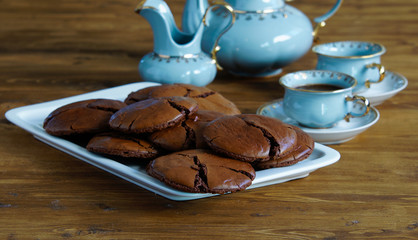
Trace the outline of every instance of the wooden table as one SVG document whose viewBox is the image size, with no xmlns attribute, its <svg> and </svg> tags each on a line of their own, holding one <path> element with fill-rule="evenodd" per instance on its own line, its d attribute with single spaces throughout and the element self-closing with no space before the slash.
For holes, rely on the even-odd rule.
<svg viewBox="0 0 418 240">
<path fill-rule="evenodd" d="M 177 202 L 166 199 L 101 170 L 37 141 L 30 134 L 9 122 L 3 117 L 6 111 L 16 107 L 38 103 L 139 81 L 137 66 L 139 59 L 152 49 L 152 32 L 147 22 L 133 12 L 136 1 L 119 0 L 85 1 L 80 0 L 58 1 L 2 0 L 0 4 L 0 132 L 0 239 L 18 240 L 23 239 L 204 239 L 418 239 L 418 105 L 417 101 L 418 87 L 418 25 L 417 0 L 346 0 L 341 9 L 320 32 L 321 41 L 361 40 L 378 42 L 386 46 L 387 52 L 382 59 L 388 70 L 403 74 L 409 81 L 408 88 L 376 108 L 382 113 L 379 122 L 351 141 L 332 147 L 341 153 L 341 160 L 335 164 L 315 171 L 307 178 L 233 194 L 186 202 Z M 277 82 L 278 77 L 263 79 L 241 78 L 219 73 L 217 79 L 208 86 L 235 102 L 244 113 L 254 113 L 261 104 L 282 97 L 283 91 Z M 314 1 L 298 0 L 291 3 L 312 18 L 325 12 L 333 2 L 329 0 Z M 316 59 L 313 53 L 308 53 L 305 57 L 284 69 L 284 73 L 315 68 Z M 179 22 L 184 1 L 168 1 Z"/>
</svg>

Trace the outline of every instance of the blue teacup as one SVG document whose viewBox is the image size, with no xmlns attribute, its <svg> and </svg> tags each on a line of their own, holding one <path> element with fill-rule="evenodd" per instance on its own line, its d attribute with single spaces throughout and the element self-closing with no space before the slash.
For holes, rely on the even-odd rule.
<svg viewBox="0 0 418 240">
<path fill-rule="evenodd" d="M 316 67 L 317 70 L 327 70 L 340 72 L 348 74 L 352 76 L 357 80 L 358 84 L 353 90 L 353 92 L 360 92 L 368 89 L 372 83 L 379 83 L 385 78 L 385 69 L 381 62 L 380 57 L 386 52 L 385 47 L 379 44 L 370 42 L 350 41 L 342 41 L 340 42 L 334 42 L 317 45 L 312 48 L 312 51 L 317 54 L 318 61 Z"/>
<path fill-rule="evenodd" d="M 333 126 L 339 121 L 344 119 L 348 122 L 351 117 L 360 117 L 365 115 L 369 112 L 370 104 L 366 98 L 352 94 L 353 89 L 357 83 L 355 78 L 346 74 L 337 72 L 320 70 L 307 70 L 287 74 L 280 78 L 279 82 L 285 89 L 285 93 L 283 103 L 284 112 L 291 118 L 295 120 L 300 124 L 307 127 L 316 128 L 329 128 Z M 363 112 L 353 112 L 353 104 L 362 104 L 365 106 L 357 109 Z"/>
</svg>

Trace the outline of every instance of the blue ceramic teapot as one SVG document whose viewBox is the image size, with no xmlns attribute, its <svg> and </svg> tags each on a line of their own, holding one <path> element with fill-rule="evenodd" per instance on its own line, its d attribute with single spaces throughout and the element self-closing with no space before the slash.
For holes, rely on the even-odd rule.
<svg viewBox="0 0 418 240">
<path fill-rule="evenodd" d="M 199 25 L 198 21 L 208 7 L 223 2 L 231 6 L 236 17 L 232 27 L 219 39 L 216 56 L 219 64 L 230 73 L 243 76 L 268 76 L 275 75 L 281 72 L 281 68 L 299 59 L 309 51 L 319 28 L 325 26 L 325 21 L 333 15 L 342 4 L 342 0 L 337 0 L 332 9 L 322 16 L 315 18 L 316 28 L 312 27 L 310 20 L 299 10 L 285 3 L 285 0 L 216 0 L 209 2 L 205 0 L 188 0 L 183 15 L 182 24 L 184 32 L 195 32 Z M 211 52 L 219 30 L 214 26 L 223 21 L 226 16 L 225 8 L 212 8 L 214 13 L 208 21 L 217 23 L 206 28 L 203 35 L 202 48 L 204 52 Z"/>
<path fill-rule="evenodd" d="M 198 86 L 204 86 L 212 82 L 216 75 L 217 69 L 216 55 L 203 52 L 201 48 L 203 35 L 205 26 L 210 26 L 206 20 L 212 8 L 225 8 L 228 13 L 227 5 L 219 5 L 215 4 L 204 9 L 199 9 L 199 14 L 195 14 L 194 29 L 187 32 L 183 32 L 177 27 L 171 11 L 167 4 L 162 0 L 143 0 L 137 7 L 135 11 L 145 18 L 149 23 L 153 31 L 154 39 L 154 47 L 153 51 L 142 58 L 139 64 L 139 71 L 141 78 L 145 81 L 164 83 L 168 84 L 177 83 L 181 83 L 192 84 Z M 234 14 L 230 8 L 228 18 L 215 37 L 218 38 L 229 28 L 234 20 Z M 209 52 L 214 52 L 215 46 L 207 48 Z M 213 44 L 218 43 L 215 40 Z"/>
</svg>

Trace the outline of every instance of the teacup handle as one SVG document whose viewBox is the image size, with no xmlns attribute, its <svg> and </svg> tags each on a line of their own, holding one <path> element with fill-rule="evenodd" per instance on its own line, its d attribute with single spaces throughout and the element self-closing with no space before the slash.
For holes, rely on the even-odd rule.
<svg viewBox="0 0 418 240">
<path fill-rule="evenodd" d="M 368 114 L 370 110 L 370 103 L 368 99 L 362 96 L 355 95 L 351 97 L 346 97 L 346 101 L 353 101 L 354 103 L 358 101 L 361 101 L 365 107 L 365 109 L 363 113 L 359 114 L 348 113 L 344 118 L 348 123 L 350 119 L 350 118 L 355 117 L 360 117 L 364 116 Z"/>
<path fill-rule="evenodd" d="M 379 77 L 378 81 L 376 81 L 366 80 L 365 85 L 368 88 L 370 88 L 371 84 L 378 83 L 382 81 L 383 81 L 384 78 L 386 73 L 385 67 L 383 65 L 376 63 L 366 64 L 366 68 L 378 68 L 379 73 Z"/>
</svg>

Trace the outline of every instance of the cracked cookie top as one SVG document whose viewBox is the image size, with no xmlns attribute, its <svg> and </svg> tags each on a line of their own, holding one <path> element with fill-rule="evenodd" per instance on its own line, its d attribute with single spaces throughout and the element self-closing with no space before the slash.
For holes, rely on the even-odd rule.
<svg viewBox="0 0 418 240">
<path fill-rule="evenodd" d="M 154 132 L 149 136 L 149 140 L 153 143 L 162 148 L 169 151 L 178 151 L 195 148 L 207 148 L 207 147 L 202 137 L 202 132 L 205 126 L 211 121 L 217 118 L 224 116 L 224 114 L 218 112 L 205 110 L 198 110 L 198 111 L 180 124 L 173 127 Z"/>
<path fill-rule="evenodd" d="M 177 189 L 183 191 L 198 193 L 223 193 L 240 191 L 251 185 L 255 177 L 255 171 L 252 166 L 248 163 L 232 159 L 219 156 L 208 150 L 194 149 L 174 153 L 157 158 L 151 161 L 147 167 L 148 174 Z"/>
<path fill-rule="evenodd" d="M 274 159 L 267 161 L 263 162 L 259 162 L 252 166 L 259 170 L 271 168 L 287 166 L 292 165 L 305 159 L 310 156 L 314 149 L 314 140 L 307 133 L 303 131 L 299 128 L 295 126 L 291 126 L 292 130 L 293 128 L 297 134 L 297 143 L 295 147 L 290 151 L 289 151 L 284 155 Z"/>
<path fill-rule="evenodd" d="M 205 128 L 203 132 L 203 137 L 210 148 L 217 152 L 242 161 L 249 162 L 261 162 L 275 159 L 286 154 L 294 148 L 296 144 L 297 135 L 295 131 L 291 126 L 280 121 L 280 120 L 264 116 L 252 114 L 240 114 L 242 115 L 228 116 L 219 118 L 209 123 Z"/>
<path fill-rule="evenodd" d="M 52 135 L 59 136 L 68 136 L 82 134 L 91 134 L 106 131 L 110 128 L 108 122 L 111 116 L 117 111 L 126 106 L 126 104 L 120 101 L 108 99 L 88 99 L 90 100 L 85 100 L 68 104 L 58 108 L 49 114 L 45 120 L 43 126 L 46 132 Z"/>
<path fill-rule="evenodd" d="M 86 147 L 88 151 L 96 153 L 126 158 L 145 159 L 152 158 L 158 156 L 159 152 L 153 145 L 146 140 L 140 138 L 114 132 L 110 132 L 106 133 L 102 133 L 95 136 L 89 141 Z"/>
<path fill-rule="evenodd" d="M 115 113 L 110 119 L 109 123 L 112 129 L 127 133 L 147 133 L 166 128 L 171 127 L 183 121 L 198 110 L 198 105 L 192 98 L 184 97 L 169 97 L 167 98 L 154 98 L 145 100 L 131 104 Z"/>
<path fill-rule="evenodd" d="M 232 115 L 241 113 L 234 103 L 225 98 L 221 94 L 210 89 L 205 87 L 200 87 L 189 84 L 164 84 L 166 85 L 154 86 L 150 87 L 138 90 L 138 91 L 130 93 L 126 99 L 125 98 L 125 103 L 130 104 L 140 101 L 152 98 L 168 97 L 175 96 L 189 97 L 194 99 L 199 105 L 199 109 L 204 110 L 210 110 L 220 112 L 226 114 Z"/>
</svg>

